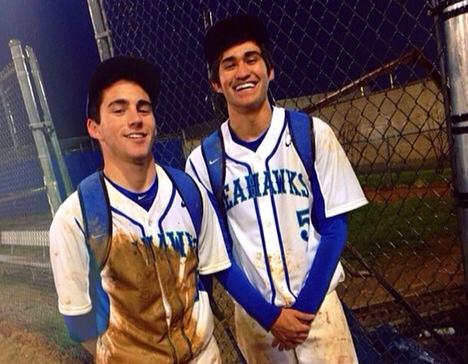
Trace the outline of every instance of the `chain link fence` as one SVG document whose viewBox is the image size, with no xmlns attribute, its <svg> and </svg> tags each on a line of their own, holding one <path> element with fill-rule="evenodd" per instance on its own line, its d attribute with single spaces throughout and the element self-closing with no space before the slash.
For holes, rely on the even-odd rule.
<svg viewBox="0 0 468 364">
<path fill-rule="evenodd" d="M 27 113 L 13 62 L 10 62 L 0 73 L 0 152 L 2 156 L 0 163 L 0 270 L 3 274 L 10 272 L 23 273 L 25 269 L 48 268 L 47 229 L 52 217 L 41 167 L 31 130 Z"/>
<path fill-rule="evenodd" d="M 403 349 L 409 342 L 417 344 L 439 362 L 462 361 L 468 358 L 466 303 L 462 249 L 457 230 L 451 161 L 451 139 L 447 130 L 448 100 L 444 98 L 445 78 L 440 71 L 434 21 L 426 2 L 374 2 L 359 0 L 340 2 L 322 0 L 309 2 L 297 0 L 263 1 L 243 0 L 209 1 L 115 0 L 89 1 L 89 5 L 101 7 L 104 26 L 95 27 L 98 46 L 110 45 L 107 54 L 136 55 L 155 62 L 162 69 L 162 90 L 156 110 L 158 133 L 155 155 L 160 162 L 183 168 L 185 158 L 201 140 L 227 117 L 223 100 L 210 91 L 202 44 L 206 27 L 220 19 L 241 12 L 257 15 L 264 20 L 272 40 L 275 79 L 271 84 L 271 96 L 278 105 L 303 110 L 328 122 L 336 133 L 357 173 L 370 204 L 350 214 L 349 243 L 342 260 L 348 277 L 338 289 L 340 297 L 370 334 L 374 346 L 379 348 L 381 362 L 410 363 L 414 358 Z M 0 279 L 9 282 L 10 293 L 19 303 L 24 282 L 31 279 L 44 293 L 38 306 L 45 312 L 54 311 L 46 327 L 65 333 L 57 313 L 50 269 L 11 263 L 14 257 L 35 255 L 34 261 L 48 265 L 47 242 L 37 249 L 34 244 L 47 238 L 36 232 L 47 229 L 52 217 L 42 174 L 35 152 L 26 112 L 12 63 L 0 71 L 0 145 L 3 153 L 0 162 L 0 220 L 1 244 Z M 215 332 L 225 363 L 240 362 L 233 338 L 233 308 L 229 297 L 216 285 L 219 322 Z M 83 143 L 80 149 L 63 151 L 74 184 L 98 166 L 95 150 Z M 15 308 L 7 305 L 0 309 L 4 315 Z M 34 323 L 34 314 L 26 321 L 25 326 Z M 44 272 L 42 281 L 37 281 L 37 272 Z M 11 230 L 19 234 L 11 238 Z"/>
<path fill-rule="evenodd" d="M 19 41 L 13 40 L 9 44 L 13 60 L 0 71 L 0 271 L 0 341 L 8 333 L 18 341 L 27 340 L 33 349 L 38 339 L 33 332 L 45 333 L 50 341 L 72 350 L 74 354 L 63 360 L 70 363 L 69 358 L 81 358 L 85 361 L 88 357 L 75 347 L 69 339 L 57 310 L 57 299 L 54 288 L 49 257 L 49 241 L 48 232 L 53 214 L 61 200 L 69 193 L 70 189 L 64 181 L 69 177 L 61 178 L 61 153 L 56 153 L 54 146 L 58 146 L 43 89 L 38 65 L 33 50 L 29 47 L 22 47 Z M 10 350 L 6 355 L 15 355 Z M 43 347 L 47 348 L 47 343 L 43 342 Z"/>
<path fill-rule="evenodd" d="M 226 118 L 224 102 L 210 91 L 202 45 L 203 35 L 208 25 L 229 15 L 244 12 L 260 16 L 265 22 L 272 39 L 275 79 L 271 86 L 272 96 L 278 105 L 304 110 L 327 121 L 334 129 L 358 174 L 370 204 L 351 214 L 349 244 L 343 259 L 349 277 L 339 289 L 339 294 L 365 327 L 372 331 L 384 350 L 384 357 L 400 362 L 404 361 L 390 344 L 384 342 L 379 330 L 390 325 L 403 336 L 415 339 L 443 361 L 467 357 L 465 321 L 459 319 L 464 313 L 465 302 L 461 244 L 458 237 L 452 189 L 452 180 L 443 87 L 436 44 L 434 19 L 429 15 L 429 5 L 422 2 L 316 1 L 310 2 L 290 0 L 257 2 L 229 0 L 225 1 L 172 2 L 158 1 L 103 1 L 102 5 L 109 29 L 114 55 L 127 54 L 144 57 L 158 64 L 162 71 L 162 90 L 156 113 L 161 137 L 182 139 L 185 157 L 212 130 Z M 229 340 L 218 330 L 218 340 L 227 362 L 236 362 L 236 355 Z M 226 312 L 225 317 L 232 317 L 231 303 L 220 289 L 217 303 Z"/>
</svg>

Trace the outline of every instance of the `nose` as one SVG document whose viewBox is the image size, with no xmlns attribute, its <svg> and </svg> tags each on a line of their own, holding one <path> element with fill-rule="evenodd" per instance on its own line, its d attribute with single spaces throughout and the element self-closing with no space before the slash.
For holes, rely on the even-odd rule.
<svg viewBox="0 0 468 364">
<path fill-rule="evenodd" d="M 137 126 L 141 126 L 143 122 L 141 115 L 136 108 L 132 108 L 129 113 L 128 116 L 129 117 L 128 122 L 129 126 L 133 126 L 133 127 Z"/>
<path fill-rule="evenodd" d="M 240 79 L 244 79 L 249 77 L 250 73 L 250 70 L 248 66 L 245 62 L 242 61 L 238 63 L 238 65 L 236 74 L 236 78 Z"/>
</svg>

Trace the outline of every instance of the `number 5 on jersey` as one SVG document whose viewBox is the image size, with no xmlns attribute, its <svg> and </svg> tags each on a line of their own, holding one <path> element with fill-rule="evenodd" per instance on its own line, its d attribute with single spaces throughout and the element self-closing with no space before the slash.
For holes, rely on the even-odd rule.
<svg viewBox="0 0 468 364">
<path fill-rule="evenodd" d="M 302 210 L 298 210 L 296 211 L 296 215 L 299 227 L 301 228 L 300 235 L 303 240 L 307 242 L 309 238 L 308 229 L 309 231 L 310 220 L 309 213 L 309 209 L 304 209 Z"/>
</svg>

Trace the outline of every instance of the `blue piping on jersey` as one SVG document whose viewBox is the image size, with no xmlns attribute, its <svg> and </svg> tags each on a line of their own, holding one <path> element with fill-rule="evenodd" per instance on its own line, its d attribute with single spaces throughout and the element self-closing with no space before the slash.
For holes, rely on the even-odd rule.
<svg viewBox="0 0 468 364">
<path fill-rule="evenodd" d="M 274 196 L 274 194 L 270 194 L 270 197 L 273 210 L 273 213 L 275 221 L 275 225 L 279 243 L 284 274 L 285 274 L 286 284 L 288 289 L 291 294 L 295 299 L 298 298 L 294 294 L 291 289 L 288 270 L 284 250 L 284 246 L 282 236 L 279 225 L 278 216 Z M 276 152 L 278 148 L 283 135 L 285 131 L 287 123 L 285 119 L 282 129 L 275 146 L 270 154 L 266 159 L 265 164 L 266 171 L 270 171 L 269 165 L 267 165 Z"/>
<path fill-rule="evenodd" d="M 162 214 L 160 219 L 158 225 L 160 236 L 164 236 L 164 231 L 162 225 L 163 221 L 167 215 L 172 205 L 173 201 L 175 197 L 175 191 L 176 189 L 174 185 L 173 184 L 171 195 L 168 203 L 167 204 L 166 208 Z"/>
<path fill-rule="evenodd" d="M 140 228 L 142 233 L 142 237 L 146 237 L 146 232 L 145 234 L 144 226 L 135 220 L 125 214 L 119 210 L 111 206 L 111 211 L 112 211 L 121 216 L 125 218 L 135 225 Z"/>
<path fill-rule="evenodd" d="M 259 212 L 257 197 L 253 198 L 257 220 L 259 227 L 261 237 L 264 256 L 265 264 L 270 284 L 272 291 L 272 295 L 271 302 L 273 305 L 275 304 L 276 292 L 271 273 L 270 265 L 269 264 L 263 227 L 262 221 Z M 230 160 L 246 168 L 249 174 L 252 174 L 252 170 L 250 166 L 246 163 L 236 160 L 226 154 L 226 161 Z"/>
<path fill-rule="evenodd" d="M 86 234 L 83 228 L 79 222 L 76 218 L 74 218 L 75 222 L 76 223 L 78 227 L 81 231 L 82 232 L 84 237 L 86 236 Z"/>
<path fill-rule="evenodd" d="M 200 183 L 203 185 L 203 184 L 193 164 L 191 160 L 189 160 L 190 166 L 195 175 L 199 182 Z"/>
</svg>

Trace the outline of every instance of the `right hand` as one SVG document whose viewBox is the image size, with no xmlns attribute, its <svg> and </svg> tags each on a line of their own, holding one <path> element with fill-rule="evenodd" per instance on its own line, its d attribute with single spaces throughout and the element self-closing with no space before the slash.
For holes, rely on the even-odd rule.
<svg viewBox="0 0 468 364">
<path fill-rule="evenodd" d="M 279 345 L 279 350 L 289 350 L 304 342 L 309 334 L 311 324 L 316 315 L 306 313 L 290 308 L 282 308 L 280 314 L 271 328 L 271 331 L 275 338 L 272 345 L 274 347 Z"/>
</svg>

